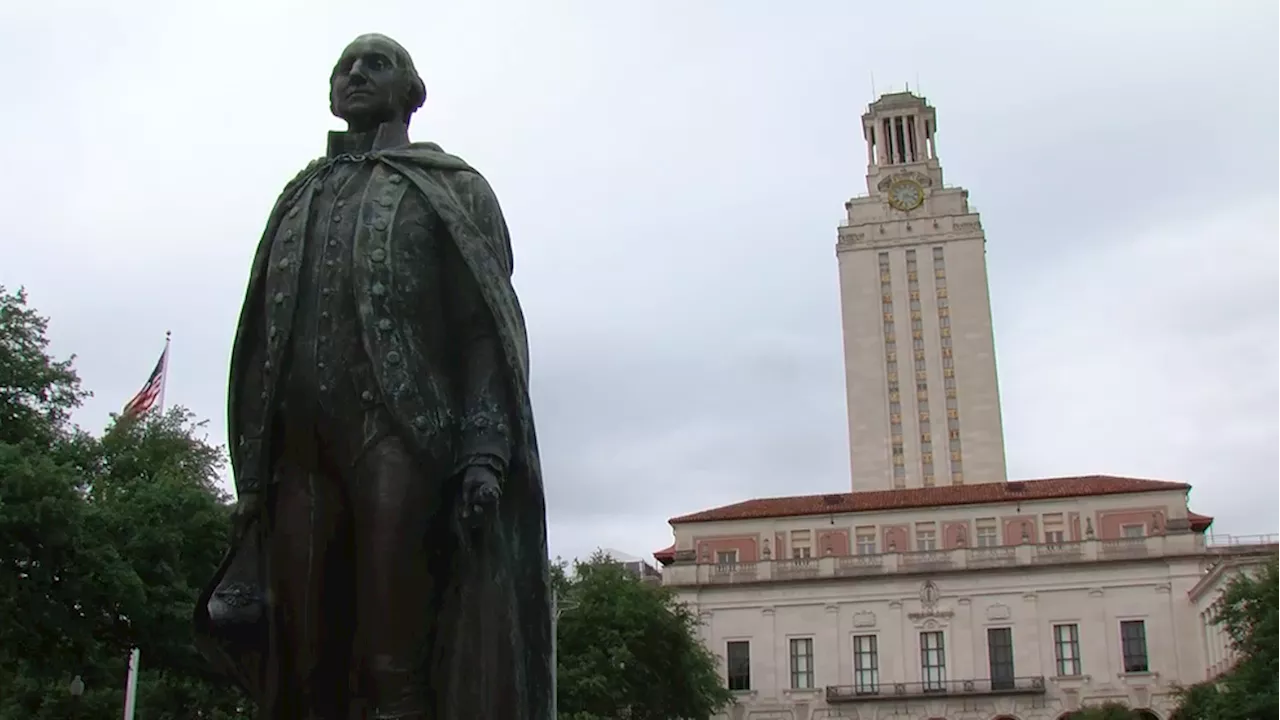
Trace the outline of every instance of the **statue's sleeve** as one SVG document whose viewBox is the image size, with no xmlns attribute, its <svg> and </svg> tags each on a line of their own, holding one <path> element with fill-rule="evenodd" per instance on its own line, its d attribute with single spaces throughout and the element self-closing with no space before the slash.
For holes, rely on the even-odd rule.
<svg viewBox="0 0 1280 720">
<path fill-rule="evenodd" d="M 501 277 L 476 276 L 459 253 L 448 253 L 452 267 L 446 268 L 445 277 L 450 278 L 450 308 L 453 331 L 458 341 L 460 382 L 462 392 L 463 414 L 460 425 L 460 470 L 473 465 L 487 465 L 501 474 L 505 472 L 511 457 L 512 434 L 509 422 L 508 369 L 496 320 L 485 299 L 480 283 L 509 281 L 510 256 L 492 257 L 508 276 Z M 460 198 L 490 253 L 507 246 L 505 223 L 491 191 L 479 175 L 470 174 L 459 184 Z M 483 186 L 477 187 L 472 178 L 478 179 Z"/>
<path fill-rule="evenodd" d="M 240 496 L 259 492 L 266 479 L 259 475 L 265 471 L 262 455 L 266 429 L 262 424 L 267 416 L 259 401 L 266 384 L 262 369 L 266 356 L 265 333 L 255 308 L 260 307 L 262 288 L 265 278 L 262 272 L 274 238 L 274 234 L 290 202 L 296 198 L 304 182 L 311 177 L 323 162 L 323 158 L 314 160 L 285 185 L 270 214 L 256 250 L 234 343 L 230 371 L 228 405 L 228 443 L 235 488 Z"/>
</svg>

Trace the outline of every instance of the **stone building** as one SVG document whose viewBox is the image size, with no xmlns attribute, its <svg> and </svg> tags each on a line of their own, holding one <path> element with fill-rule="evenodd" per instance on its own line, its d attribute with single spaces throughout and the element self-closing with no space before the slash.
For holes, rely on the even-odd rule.
<svg viewBox="0 0 1280 720">
<path fill-rule="evenodd" d="M 868 159 L 867 195 L 848 201 L 836 248 L 841 294 L 853 493 L 754 499 L 671 519 L 675 544 L 656 553 L 664 578 L 701 616 L 704 641 L 718 656 L 737 701 L 727 716 L 737 720 L 808 720 L 848 718 L 1053 720 L 1085 705 L 1119 700 L 1160 719 L 1169 717 L 1175 687 L 1206 679 L 1227 668 L 1231 660 L 1222 632 L 1207 620 L 1225 579 L 1275 556 L 1275 537 L 1215 538 L 1206 534 L 1213 519 L 1191 512 L 1184 483 L 1104 476 L 1007 481 L 982 225 L 964 190 L 944 184 L 935 141 L 936 111 L 910 92 L 882 96 L 862 118 Z"/>
<path fill-rule="evenodd" d="M 1104 476 L 752 500 L 672 519 L 675 545 L 654 555 L 664 564 L 664 578 L 701 616 L 704 641 L 723 661 L 726 680 L 739 697 L 731 717 L 758 720 L 841 718 L 1055 719 L 1084 705 L 1118 700 L 1165 719 L 1174 705 L 1173 687 L 1201 681 L 1227 668 L 1230 659 L 1222 632 L 1207 621 L 1209 608 L 1229 573 L 1263 562 L 1276 552 L 1275 537 L 1214 538 L 1205 534 L 1213 519 L 1189 511 L 1186 484 Z"/>
</svg>

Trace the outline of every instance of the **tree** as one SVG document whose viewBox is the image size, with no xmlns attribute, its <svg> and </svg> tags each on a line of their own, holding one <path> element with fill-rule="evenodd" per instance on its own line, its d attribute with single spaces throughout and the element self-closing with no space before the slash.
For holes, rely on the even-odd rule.
<svg viewBox="0 0 1280 720">
<path fill-rule="evenodd" d="M 211 576 L 225 548 L 230 509 L 216 482 L 224 454 L 201 438 L 201 425 L 182 407 L 140 419 L 118 419 L 98 438 L 71 426 L 70 414 L 86 395 L 69 359 L 57 361 L 48 354 L 47 321 L 27 306 L 25 293 L 6 294 L 0 287 L 0 720 L 116 717 L 121 710 L 128 649 L 140 647 L 143 660 L 138 686 L 138 715 L 153 720 L 248 718 L 248 703 L 222 679 L 212 677 L 194 647 L 191 611 L 201 585 Z M 75 675 L 84 678 L 84 697 L 73 698 L 68 686 Z"/>
<path fill-rule="evenodd" d="M 48 353 L 47 320 L 27 305 L 27 295 L 23 289 L 10 294 L 0 285 L 0 442 L 14 447 L 28 442 L 34 448 L 47 448 L 64 439 L 69 431 L 69 415 L 89 394 L 81 389 L 79 378 L 72 367 L 74 356 L 57 362 Z"/>
<path fill-rule="evenodd" d="M 70 460 L 83 439 L 70 424 L 70 414 L 86 395 L 72 366 L 73 358 L 57 361 L 48 354 L 47 320 L 27 306 L 26 292 L 8 293 L 0 286 L 0 606 L 0 699 L 9 695 L 2 690 L 21 674 L 26 681 L 46 680 L 121 639 L 120 600 L 140 590 L 129 579 L 128 566 L 110 546 L 99 543 L 100 519 L 85 502 L 83 480 Z M 39 657 L 40 663 L 28 662 L 20 673 L 17 664 Z"/>
<path fill-rule="evenodd" d="M 1237 657 L 1236 663 L 1221 677 L 1183 689 L 1175 716 L 1179 720 L 1248 720 L 1277 717 L 1280 692 L 1278 652 L 1278 617 L 1280 605 L 1280 569 L 1274 557 L 1256 572 L 1238 574 L 1230 579 L 1216 604 L 1212 619 L 1226 630 Z"/>
<path fill-rule="evenodd" d="M 586 562 L 577 562 L 571 576 L 565 572 L 563 564 L 553 569 L 553 588 L 560 594 L 563 611 L 558 624 L 558 714 L 571 720 L 599 720 L 625 718 L 633 720 L 708 719 L 733 700 L 717 671 L 717 660 L 699 640 L 696 616 L 677 600 L 671 589 L 645 582 L 600 552 Z"/>
</svg>

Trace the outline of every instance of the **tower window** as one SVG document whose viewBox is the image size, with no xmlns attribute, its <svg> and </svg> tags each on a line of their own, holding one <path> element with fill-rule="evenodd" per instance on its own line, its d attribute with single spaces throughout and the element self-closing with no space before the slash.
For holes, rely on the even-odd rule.
<svg viewBox="0 0 1280 720">
<path fill-rule="evenodd" d="M 904 121 L 903 117 L 899 116 L 893 118 L 894 138 L 897 152 L 896 156 L 898 164 L 904 164 L 907 162 Z"/>
<path fill-rule="evenodd" d="M 885 118 L 882 123 L 884 143 L 885 143 L 884 154 L 887 164 L 894 164 L 894 156 L 893 139 L 892 124 L 890 118 Z"/>
<path fill-rule="evenodd" d="M 915 116 L 908 116 L 906 119 L 906 127 L 908 143 L 909 157 L 911 162 L 918 162 L 918 157 Z"/>
</svg>

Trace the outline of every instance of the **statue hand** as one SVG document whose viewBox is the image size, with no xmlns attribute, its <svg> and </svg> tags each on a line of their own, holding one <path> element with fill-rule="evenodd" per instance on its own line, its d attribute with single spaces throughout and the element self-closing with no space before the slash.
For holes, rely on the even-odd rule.
<svg viewBox="0 0 1280 720">
<path fill-rule="evenodd" d="M 497 472 L 492 468 L 485 465 L 476 465 L 466 469 L 463 476 L 459 510 L 463 524 L 478 524 L 486 513 L 491 514 L 496 511 L 501 493 L 500 479 Z"/>
</svg>

